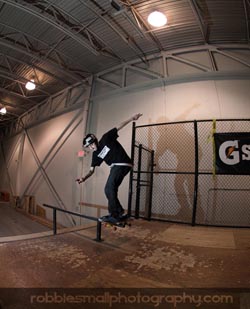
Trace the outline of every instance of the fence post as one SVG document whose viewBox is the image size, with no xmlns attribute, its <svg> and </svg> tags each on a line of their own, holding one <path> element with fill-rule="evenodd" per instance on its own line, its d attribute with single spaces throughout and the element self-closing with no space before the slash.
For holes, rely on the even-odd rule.
<svg viewBox="0 0 250 309">
<path fill-rule="evenodd" d="M 133 187 L 133 167 L 130 173 L 129 184 L 129 188 L 128 205 L 128 215 L 131 216 L 132 201 Z M 131 151 L 131 159 L 133 166 L 134 164 L 134 155 L 135 149 L 134 151 L 135 145 L 135 134 L 136 130 L 135 126 L 135 122 L 133 122 L 132 133 Z"/>
<path fill-rule="evenodd" d="M 152 205 L 153 189 L 153 181 L 154 173 L 153 175 L 154 171 L 154 153 L 155 153 L 153 149 L 151 152 L 150 169 L 150 183 L 149 200 L 147 216 L 147 220 L 149 220 L 151 219 L 152 209 Z"/>
<path fill-rule="evenodd" d="M 140 206 L 140 195 L 141 187 L 140 189 L 141 183 L 140 185 L 141 175 L 141 166 L 142 148 L 142 144 L 140 144 L 139 147 L 138 160 L 137 173 L 137 177 L 136 194 L 136 199 L 135 214 L 135 218 L 137 219 L 139 218 Z"/>
<path fill-rule="evenodd" d="M 197 122 L 195 119 L 194 124 L 194 128 L 195 146 L 195 172 L 194 185 L 193 204 L 193 209 L 192 222 L 192 226 L 194 226 L 196 222 L 197 203 L 198 195 L 198 183 L 199 163 L 199 159 L 198 140 L 198 129 Z"/>
</svg>

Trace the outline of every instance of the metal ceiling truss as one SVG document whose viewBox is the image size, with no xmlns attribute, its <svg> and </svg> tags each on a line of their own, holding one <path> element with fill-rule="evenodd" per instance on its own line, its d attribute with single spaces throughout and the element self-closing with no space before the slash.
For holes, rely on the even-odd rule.
<svg viewBox="0 0 250 309">
<path fill-rule="evenodd" d="M 143 51 L 130 34 L 120 25 L 116 22 L 112 15 L 108 14 L 103 8 L 98 5 L 96 1 L 90 0 L 91 5 L 83 1 L 78 0 L 93 13 L 97 16 L 96 17 L 87 21 L 86 23 L 82 23 L 70 14 L 54 3 L 50 3 L 49 1 L 35 1 L 35 2 L 27 0 L 0 0 L 2 2 L 22 10 L 40 19 L 61 31 L 64 35 L 61 40 L 58 41 L 55 46 L 58 46 L 67 37 L 69 37 L 87 49 L 93 54 L 97 56 L 101 54 L 105 56 L 111 56 L 122 61 L 119 55 L 115 53 L 111 46 L 106 43 L 98 34 L 93 32 L 90 27 L 96 20 L 100 19 L 110 27 L 135 53 L 136 56 L 142 59 L 141 55 L 145 56 Z M 132 20 L 127 11 L 122 10 L 121 13 L 133 26 L 141 35 L 145 36 L 140 28 L 142 24 L 146 27 L 135 8 L 131 8 L 132 16 L 137 16 L 138 19 Z M 160 49 L 161 47 L 159 41 L 151 34 L 148 36 L 151 37 Z M 50 49 L 47 53 L 48 56 L 55 48 L 50 46 Z M 140 18 L 140 24 L 137 23 Z M 26 41 L 27 36 L 25 38 Z"/>
<path fill-rule="evenodd" d="M 13 108 L 22 110 L 24 112 L 28 110 L 28 108 L 19 104 L 16 104 L 8 102 L 2 99 L 0 99 L 0 104 L 6 106 L 13 107 Z"/>
<path fill-rule="evenodd" d="M 13 116 L 8 113 L 8 115 L 1 115 L 0 113 L 0 129 L 3 128 L 5 128 L 5 126 L 7 123 L 8 125 L 10 121 L 15 119 L 16 117 Z M 1 133 L 4 133 L 0 131 L 0 136 L 1 138 Z"/>
<path fill-rule="evenodd" d="M 2 23 L 0 24 L 3 28 L 0 35 L 0 46 L 7 47 L 27 56 L 32 59 L 39 61 L 45 61 L 53 68 L 57 71 L 61 72 L 65 75 L 69 76 L 72 80 L 78 81 L 83 78 L 89 75 L 89 72 L 76 70 L 77 66 L 77 62 L 73 67 L 72 60 L 69 60 L 68 57 L 61 52 L 56 49 L 58 42 L 51 46 L 46 43 L 39 40 L 30 35 L 19 30 Z M 46 71 L 45 69 L 39 68 L 39 70 L 43 71 L 46 75 L 52 76 L 62 82 L 66 85 L 69 85 L 67 80 L 63 79 L 58 75 L 54 74 L 50 71 Z"/>
<path fill-rule="evenodd" d="M 115 57 L 118 57 L 113 52 L 109 46 L 95 33 L 88 27 L 97 20 L 97 17 L 87 21 L 86 24 L 81 22 L 60 7 L 53 4 L 48 1 L 37 1 L 35 2 L 27 0 L 18 0 L 14 1 L 10 0 L 0 0 L 3 2 L 13 6 L 26 12 L 54 27 L 61 31 L 64 35 L 61 42 L 67 37 L 71 38 L 82 46 L 87 49 L 93 54 L 97 56 L 102 52 L 108 52 Z"/>
<path fill-rule="evenodd" d="M 5 88 L 0 87 L 0 92 L 5 93 L 9 96 L 13 96 L 20 99 L 25 99 L 25 105 L 31 104 L 29 105 L 33 106 L 38 103 L 32 100 L 30 99 L 32 98 L 25 97 L 23 94 L 8 90 Z"/>
<path fill-rule="evenodd" d="M 66 35 L 74 40 L 87 49 L 95 55 L 98 55 L 98 47 L 94 45 L 94 38 L 89 37 L 88 33 L 85 32 L 86 25 L 73 23 L 73 21 L 70 21 L 71 18 L 72 17 L 61 9 L 58 9 L 55 5 L 51 4 L 46 1 L 35 1 L 35 2 L 27 0 L 18 0 L 14 1 L 10 0 L 0 0 L 3 2 L 14 7 L 24 11 L 47 23 L 56 28 Z M 84 35 L 79 35 L 80 33 L 84 33 Z"/>
<path fill-rule="evenodd" d="M 6 82 L 7 81 L 3 81 L 2 86 L 2 88 L 9 89 L 18 94 L 20 94 L 25 98 L 30 98 L 39 97 L 50 96 L 51 94 L 43 90 L 40 85 L 36 82 L 36 92 L 40 92 L 40 94 L 36 94 L 36 96 L 33 96 L 29 94 L 30 92 L 26 90 L 25 85 L 29 80 L 30 79 L 23 78 L 23 77 L 12 72 L 8 72 L 5 70 L 1 70 L 0 68 L 0 79 L 2 78 L 11 81 L 11 83 L 5 86 Z"/>
<path fill-rule="evenodd" d="M 56 50 L 56 55 L 59 55 L 53 59 L 49 59 L 49 54 L 54 50 L 51 46 L 39 40 L 32 37 L 33 42 L 32 46 L 34 45 L 38 47 L 32 49 L 31 46 L 22 44 L 20 40 L 20 50 L 18 47 L 18 38 L 23 37 L 21 36 L 27 37 L 30 42 L 30 37 L 29 35 L 19 31 L 20 30 L 15 29 L 16 35 L 17 33 L 17 38 L 10 39 L 7 34 L 3 34 L 3 29 L 0 36 L 2 40 L 6 40 L 8 42 L 14 42 L 13 49 L 20 52 L 20 54 L 24 54 L 30 58 L 35 60 L 39 59 L 41 61 L 45 60 L 56 69 L 60 68 L 65 74 L 65 68 L 69 68 L 69 72 L 68 73 L 73 80 L 78 80 L 79 78 L 78 76 L 74 76 L 73 73 L 76 69 L 71 68 L 69 62 L 72 62 L 72 60 L 67 58 L 67 56 Z M 54 78 L 68 86 L 70 85 L 68 81 L 55 74 L 55 73 L 48 70 L 40 65 L 35 64 L 28 60 L 23 61 L 12 56 L 7 55 L 0 53 L 0 56 L 5 56 L 12 62 L 32 68 L 34 71 L 36 70 L 50 77 Z M 12 48 L 11 44 L 2 44 L 2 46 L 7 47 L 11 49 Z M 89 72 L 78 71 L 79 74 L 89 74 Z M 39 57 L 34 56 L 30 51 L 34 51 Z M 2 23 L 0 23 L 0 26 L 9 27 Z M 25 54 L 24 50 L 28 51 Z M 60 61 L 57 59 L 60 58 Z M 62 63 L 64 64 L 62 67 Z M 1 46 L 1 40 L 0 41 Z"/>
<path fill-rule="evenodd" d="M 40 123 L 64 113 L 71 111 L 76 109 L 83 108 L 85 101 L 89 99 L 90 88 L 91 90 L 90 84 L 85 83 L 81 82 L 69 87 L 50 97 L 38 105 L 24 113 L 24 114 L 14 121 L 7 127 L 5 127 L 3 132 L 4 136 L 11 136 L 16 134 L 20 132 L 24 128 L 28 128 L 32 126 Z"/>
<path fill-rule="evenodd" d="M 162 47 L 159 41 L 153 34 L 149 32 L 149 29 L 137 10 L 133 7 L 129 1 L 123 2 L 122 1 L 122 5 L 118 4 L 116 8 L 117 12 L 110 14 L 102 8 L 94 0 L 90 0 L 91 4 L 95 5 L 96 10 L 86 3 L 86 1 L 79 0 L 82 4 L 90 10 L 100 19 L 109 26 L 111 30 L 115 32 L 135 53 L 135 55 L 143 61 L 146 61 L 146 56 L 144 52 L 136 42 L 135 40 L 128 31 L 115 21 L 115 16 L 122 15 L 133 27 L 140 37 L 146 37 L 146 36 L 152 40 L 160 51 Z M 130 17 L 129 11 L 132 13 Z M 118 56 L 116 57 L 123 60 Z M 110 1 L 110 2 L 112 6 L 112 1 Z"/>
<path fill-rule="evenodd" d="M 155 61 L 159 62 L 158 71 L 151 69 L 147 67 L 143 68 L 144 63 L 138 61 L 134 61 L 108 69 L 99 73 L 94 76 L 95 90 L 98 82 L 109 87 L 105 93 L 95 96 L 95 92 L 90 99 L 97 99 L 103 97 L 121 93 L 125 91 L 134 90 L 161 84 L 166 84 L 195 81 L 198 80 L 221 79 L 239 78 L 246 79 L 250 79 L 250 61 L 247 60 L 233 54 L 237 50 L 248 52 L 250 60 L 250 47 L 247 45 L 231 45 L 223 46 L 205 45 L 203 46 L 186 48 L 168 52 L 163 52 L 157 55 L 153 55 L 148 58 L 148 62 Z M 227 70 L 225 71 L 219 69 L 216 63 L 216 54 L 221 55 L 238 63 L 249 69 L 249 71 L 244 70 L 232 71 Z M 173 60 L 198 70 L 197 73 L 182 74 L 177 76 L 172 76 L 169 73 L 168 64 L 168 60 Z M 207 54 L 210 61 L 209 65 L 201 63 L 185 58 L 186 53 L 203 52 Z M 132 85 L 127 84 L 127 75 L 128 71 L 133 71 L 144 77 L 149 79 L 142 81 L 138 78 L 138 83 L 134 79 Z M 114 81 L 110 78 L 116 71 L 116 76 L 118 71 L 120 71 L 120 81 Z"/>
<path fill-rule="evenodd" d="M 4 115 L 0 115 L 0 130 L 2 127 L 4 128 L 6 124 L 20 116 L 15 113 L 11 112 L 8 109 L 8 113 Z M 8 106 L 15 109 L 19 109 L 22 113 L 26 112 L 30 107 L 26 107 L 19 105 L 11 103 L 8 102 L 2 99 L 0 99 L 0 107 L 4 106 L 6 107 Z"/>
<path fill-rule="evenodd" d="M 152 40 L 152 41 L 157 47 L 159 51 L 159 52 L 164 49 L 163 48 L 160 42 L 157 38 L 153 33 L 148 25 L 139 13 L 137 9 L 135 7 L 131 2 L 130 0 L 126 0 L 124 3 L 124 1 L 122 2 L 127 8 L 121 10 L 121 14 L 122 14 L 127 18 L 137 31 L 141 37 L 146 37 Z M 134 19 L 132 21 L 128 13 L 128 10 L 130 10 Z"/>
<path fill-rule="evenodd" d="M 201 31 L 204 42 L 205 43 L 209 42 L 208 41 L 208 26 L 205 22 L 202 15 L 202 12 L 199 6 L 197 1 L 195 0 L 188 0 L 195 17 L 198 23 L 200 30 Z"/>
</svg>

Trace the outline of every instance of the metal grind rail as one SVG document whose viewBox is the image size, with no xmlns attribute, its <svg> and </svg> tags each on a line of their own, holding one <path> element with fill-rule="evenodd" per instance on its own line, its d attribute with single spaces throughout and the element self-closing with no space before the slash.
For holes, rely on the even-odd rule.
<svg viewBox="0 0 250 309">
<path fill-rule="evenodd" d="M 99 242 L 102 241 L 101 236 L 101 231 L 102 225 L 100 221 L 98 221 L 98 218 L 81 214 L 76 212 L 65 210 L 51 205 L 45 204 L 42 205 L 53 210 L 53 234 L 56 235 L 57 233 L 57 211 L 73 215 L 79 217 L 80 217 L 93 221 L 97 222 L 96 235 L 96 239 L 94 240 Z"/>
</svg>

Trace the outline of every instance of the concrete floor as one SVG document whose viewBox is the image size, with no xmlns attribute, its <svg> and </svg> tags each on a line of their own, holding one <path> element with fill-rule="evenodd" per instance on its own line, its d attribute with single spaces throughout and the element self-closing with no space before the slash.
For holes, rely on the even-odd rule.
<svg viewBox="0 0 250 309">
<path fill-rule="evenodd" d="M 104 242 L 98 243 L 94 241 L 96 230 L 95 226 L 83 229 L 77 232 L 62 233 L 56 236 L 49 236 L 23 240 L 0 243 L 0 254 L 1 258 L 0 271 L 0 288 L 126 288 L 138 288 L 143 291 L 147 288 L 168 289 L 177 288 L 184 289 L 188 288 L 223 289 L 246 289 L 244 301 L 239 306 L 239 300 L 232 306 L 227 305 L 226 307 L 217 306 L 212 308 L 250 308 L 250 229 L 233 229 L 205 227 L 194 227 L 182 225 L 134 220 L 131 227 L 115 231 L 110 228 L 102 228 L 102 235 Z M 192 308 L 190 307 L 177 307 L 181 308 Z"/>
</svg>

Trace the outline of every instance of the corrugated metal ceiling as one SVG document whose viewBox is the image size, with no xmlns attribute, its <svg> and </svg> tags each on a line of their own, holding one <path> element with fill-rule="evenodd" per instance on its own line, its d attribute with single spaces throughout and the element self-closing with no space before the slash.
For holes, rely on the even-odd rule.
<svg viewBox="0 0 250 309">
<path fill-rule="evenodd" d="M 38 104 L 53 94 L 89 76 L 121 63 L 132 60 L 142 59 L 151 54 L 173 49 L 203 44 L 234 43 L 249 44 L 249 30 L 250 4 L 249 0 L 125 0 L 114 0 L 120 9 L 115 9 L 110 0 L 49 0 L 0 0 L 0 108 L 4 105 L 8 108 L 8 115 L 1 116 L 0 128 L 4 126 L 27 110 Z M 160 29 L 154 29 L 147 22 L 148 13 L 156 9 L 166 14 L 168 21 L 168 25 Z M 38 86 L 31 96 L 24 87 L 25 82 L 34 77 Z"/>
</svg>

